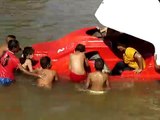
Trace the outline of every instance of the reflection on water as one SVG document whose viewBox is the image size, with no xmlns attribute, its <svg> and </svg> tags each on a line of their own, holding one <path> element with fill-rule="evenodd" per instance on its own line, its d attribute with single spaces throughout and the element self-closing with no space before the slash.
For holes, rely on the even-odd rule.
<svg viewBox="0 0 160 120">
<path fill-rule="evenodd" d="M 160 119 L 159 115 L 160 109 L 160 87 L 159 83 L 155 82 L 151 83 L 112 83 L 112 89 L 107 94 L 99 96 L 90 95 L 86 93 L 78 92 L 75 88 L 75 84 L 59 82 L 54 85 L 54 88 L 50 91 L 42 89 L 36 87 L 35 84 L 34 78 L 22 75 L 17 75 L 17 82 L 13 85 L 9 87 L 0 87 L 0 120 L 67 120 L 107 120 L 155 120 Z M 97 25 L 97 21 L 94 17 L 94 13 L 101 1 L 102 0 L 32 0 L 0 0 L 0 36 L 1 42 L 7 34 L 15 34 L 23 46 L 42 41 L 45 41 L 59 38 L 64 35 L 76 29 L 84 27 L 89 26 Z"/>
</svg>

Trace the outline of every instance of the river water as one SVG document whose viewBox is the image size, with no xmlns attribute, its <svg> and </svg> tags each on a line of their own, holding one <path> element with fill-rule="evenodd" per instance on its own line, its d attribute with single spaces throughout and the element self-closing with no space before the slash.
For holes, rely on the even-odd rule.
<svg viewBox="0 0 160 120">
<path fill-rule="evenodd" d="M 41 89 L 36 87 L 34 78 L 21 74 L 19 76 L 18 72 L 16 76 L 17 81 L 14 85 L 7 87 L 0 87 L 0 120 L 70 120 L 117 120 L 159 120 L 160 118 L 159 111 L 160 113 L 160 83 L 156 82 L 142 83 L 112 83 L 112 88 L 107 94 L 99 96 L 91 95 L 86 93 L 82 93 L 77 91 L 74 84 L 65 82 L 61 82 L 55 83 L 53 90 L 47 90 Z M 74 30 L 85 27 L 99 25 L 99 24 L 94 15 L 97 8 L 101 2 L 101 0 L 32 0 L 0 0 L 0 35 L 1 43 L 3 42 L 6 35 L 11 34 L 16 35 L 22 46 L 25 46 L 42 41 L 47 41 L 57 39 Z"/>
</svg>

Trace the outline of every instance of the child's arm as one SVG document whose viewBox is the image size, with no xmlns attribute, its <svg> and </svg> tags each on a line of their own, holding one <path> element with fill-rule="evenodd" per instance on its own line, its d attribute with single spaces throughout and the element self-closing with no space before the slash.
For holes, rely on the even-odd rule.
<svg viewBox="0 0 160 120">
<path fill-rule="evenodd" d="M 110 89 L 109 78 L 108 74 L 105 76 L 107 76 L 106 83 L 107 89 Z"/>
<path fill-rule="evenodd" d="M 39 73 L 42 68 L 37 68 L 36 70 L 35 68 L 32 72 L 39 74 Z"/>
<path fill-rule="evenodd" d="M 85 88 L 88 89 L 90 84 L 90 73 L 87 78 L 87 79 L 86 83 Z"/>
<path fill-rule="evenodd" d="M 55 74 L 55 81 L 58 81 L 58 75 L 56 71 Z"/>
<path fill-rule="evenodd" d="M 28 75 L 35 76 L 36 77 L 40 77 L 41 79 L 41 76 L 35 73 L 30 72 L 24 69 L 22 65 L 20 64 L 19 63 L 18 67 L 21 71 Z"/>
<path fill-rule="evenodd" d="M 88 59 L 86 57 L 84 53 L 84 60 L 86 67 L 89 67 Z"/>
</svg>

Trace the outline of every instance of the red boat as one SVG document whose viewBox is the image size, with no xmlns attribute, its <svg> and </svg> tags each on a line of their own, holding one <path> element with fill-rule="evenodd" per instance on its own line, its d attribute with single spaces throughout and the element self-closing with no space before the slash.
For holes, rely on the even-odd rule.
<svg viewBox="0 0 160 120">
<path fill-rule="evenodd" d="M 93 35 L 98 31 L 96 27 L 90 27 L 88 28 L 83 28 L 79 30 L 72 32 L 69 34 L 57 40 L 56 40 L 45 42 L 34 44 L 31 46 L 35 49 L 34 58 L 34 59 L 39 61 L 39 59 L 43 56 L 49 56 L 52 60 L 52 65 L 53 65 L 51 69 L 55 69 L 57 71 L 59 75 L 62 80 L 69 80 L 69 59 L 70 53 L 74 52 L 75 46 L 80 43 L 85 45 L 86 47 L 86 57 L 88 58 L 91 72 L 92 71 L 94 71 L 94 56 L 97 55 L 104 59 L 105 62 L 111 70 L 115 65 L 116 63 L 122 59 L 122 57 L 120 53 L 116 49 L 115 44 L 121 40 L 125 41 L 125 43 L 129 46 L 133 47 L 139 51 L 142 55 L 144 58 L 146 62 L 146 67 L 141 73 L 137 74 L 133 71 L 125 71 L 119 76 L 110 76 L 110 80 L 113 81 L 136 81 L 138 82 L 145 81 L 160 80 L 160 74 L 155 71 L 154 66 L 154 62 L 153 58 L 154 52 L 154 46 L 150 43 L 145 41 L 126 34 L 120 34 L 116 31 L 109 33 L 108 37 L 104 38 L 103 38 L 99 35 L 98 37 Z M 39 67 L 38 63 L 34 68 Z"/>
</svg>

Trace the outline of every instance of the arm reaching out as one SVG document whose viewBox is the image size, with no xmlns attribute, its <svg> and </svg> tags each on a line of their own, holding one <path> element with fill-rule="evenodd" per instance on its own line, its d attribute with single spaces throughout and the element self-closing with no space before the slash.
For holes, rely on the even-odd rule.
<svg viewBox="0 0 160 120">
<path fill-rule="evenodd" d="M 56 71 L 55 74 L 55 81 L 58 81 L 58 75 Z"/>
<path fill-rule="evenodd" d="M 110 86 L 109 81 L 109 77 L 107 73 L 106 75 L 106 83 L 107 89 L 111 89 Z"/>
<path fill-rule="evenodd" d="M 18 66 L 18 67 L 21 71 L 28 75 L 34 76 L 37 77 L 41 77 L 41 76 L 35 73 L 30 72 L 24 69 L 20 63 Z"/>
<path fill-rule="evenodd" d="M 86 67 L 90 67 L 89 66 L 88 60 L 85 55 L 85 59 L 84 57 Z"/>
<path fill-rule="evenodd" d="M 85 88 L 88 89 L 90 84 L 90 73 L 87 78 L 87 79 L 86 83 Z"/>
</svg>

